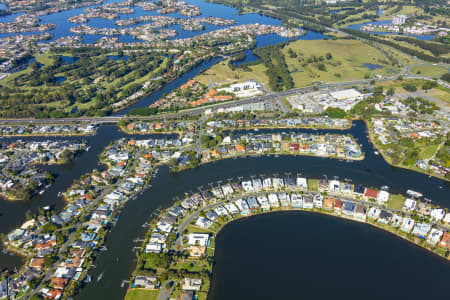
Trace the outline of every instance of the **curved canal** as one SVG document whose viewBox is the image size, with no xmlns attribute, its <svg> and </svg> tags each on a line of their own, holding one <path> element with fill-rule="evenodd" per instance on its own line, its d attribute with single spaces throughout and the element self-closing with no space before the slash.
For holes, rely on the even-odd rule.
<svg viewBox="0 0 450 300">
<path fill-rule="evenodd" d="M 288 299 L 437 299 L 449 294 L 450 290 L 447 279 L 450 274 L 450 266 L 448 262 L 407 241 L 369 225 L 325 215 L 305 212 L 280 212 L 254 216 L 237 220 L 225 226 L 216 237 L 214 274 L 208 300 Z"/>
</svg>

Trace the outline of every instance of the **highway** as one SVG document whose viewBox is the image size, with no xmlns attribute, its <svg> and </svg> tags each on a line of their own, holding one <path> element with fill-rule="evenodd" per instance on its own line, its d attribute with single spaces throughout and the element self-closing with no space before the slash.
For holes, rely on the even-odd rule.
<svg viewBox="0 0 450 300">
<path fill-rule="evenodd" d="M 112 124 L 116 123 L 123 119 L 130 118 L 136 120 L 155 120 L 176 118 L 201 114 L 208 110 L 215 109 L 232 107 L 238 105 L 246 104 L 281 98 L 295 94 L 311 92 L 315 90 L 339 88 L 343 88 L 351 86 L 362 85 L 367 85 L 374 80 L 378 82 L 390 81 L 395 79 L 401 74 L 393 76 L 380 78 L 381 79 L 366 79 L 349 81 L 334 83 L 324 83 L 290 90 L 281 92 L 270 92 L 262 96 L 254 97 L 210 105 L 185 110 L 173 113 L 166 113 L 149 116 L 131 116 L 123 115 L 99 117 L 58 118 L 56 119 L 22 119 L 18 118 L 14 119 L 0 119 L 0 125 L 5 124 L 60 124 L 83 123 Z M 409 72 L 410 68 L 417 65 L 412 65 L 404 68 L 402 73 L 404 78 L 409 79 L 416 79 L 431 80 L 431 78 L 423 76 L 411 74 Z M 426 63 L 416 64 L 419 65 L 425 65 Z M 443 67 L 449 68 L 448 64 Z"/>
<path fill-rule="evenodd" d="M 369 84 L 372 79 L 366 79 L 360 80 L 328 84 L 318 84 L 314 86 L 303 87 L 277 93 L 272 92 L 262 96 L 255 97 L 222 103 L 194 108 L 174 113 L 167 113 L 149 116 L 132 116 L 120 115 L 116 116 L 94 117 L 63 118 L 51 119 L 18 119 L 0 119 L 0 124 L 60 124 L 83 123 L 96 123 L 101 124 L 116 123 L 123 119 L 130 118 L 138 120 L 154 120 L 202 114 L 207 110 L 213 109 L 233 107 L 233 106 L 257 102 L 264 101 L 272 99 L 285 97 L 294 94 L 311 92 L 316 89 L 339 88 L 356 85 Z M 378 81 L 385 81 L 394 79 L 392 76 Z"/>
</svg>

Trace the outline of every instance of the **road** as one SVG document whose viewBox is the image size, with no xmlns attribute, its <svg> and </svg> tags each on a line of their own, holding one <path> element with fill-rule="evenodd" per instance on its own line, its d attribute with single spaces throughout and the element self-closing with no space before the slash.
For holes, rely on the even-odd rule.
<svg viewBox="0 0 450 300">
<path fill-rule="evenodd" d="M 356 85 L 369 84 L 373 79 L 362 79 L 364 80 L 345 81 L 347 82 L 318 84 L 313 86 L 298 88 L 276 93 L 272 93 L 261 96 L 232 101 L 203 107 L 189 109 L 174 113 L 168 113 L 151 116 L 131 116 L 128 118 L 139 120 L 155 120 L 169 118 L 175 118 L 185 116 L 190 116 L 204 113 L 207 110 L 213 109 L 233 107 L 233 106 L 263 101 L 280 98 L 295 94 L 310 92 L 316 89 L 339 88 Z M 82 123 L 97 123 L 101 124 L 116 123 L 129 117 L 125 115 L 120 115 L 118 116 L 92 117 L 66 118 L 48 119 L 1 119 L 0 124 L 59 124 Z M 385 77 L 387 78 L 376 80 L 379 81 L 387 81 L 395 79 L 395 77 Z"/>
<path fill-rule="evenodd" d="M 123 119 L 130 118 L 137 120 L 154 120 L 174 118 L 197 115 L 212 109 L 227 108 L 239 105 L 269 100 L 278 99 L 295 94 L 311 92 L 318 89 L 328 89 L 337 88 L 335 89 L 359 85 L 365 85 L 369 84 L 373 81 L 380 82 L 395 80 L 400 75 L 404 75 L 404 78 L 409 79 L 420 79 L 429 80 L 432 78 L 416 75 L 409 75 L 409 68 L 411 67 L 405 67 L 402 73 L 394 76 L 391 76 L 378 79 L 366 79 L 349 81 L 334 83 L 325 83 L 299 88 L 292 89 L 287 91 L 279 92 L 274 92 L 268 93 L 262 96 L 254 97 L 227 102 L 189 109 L 174 113 L 166 113 L 149 116 L 129 116 L 123 115 L 99 117 L 60 118 L 54 119 L 1 119 L 0 124 L 60 124 L 83 123 L 96 123 L 101 124 L 116 123 Z M 427 63 L 417 64 L 420 65 L 426 65 Z M 446 64 L 444 67 L 449 68 Z"/>
</svg>

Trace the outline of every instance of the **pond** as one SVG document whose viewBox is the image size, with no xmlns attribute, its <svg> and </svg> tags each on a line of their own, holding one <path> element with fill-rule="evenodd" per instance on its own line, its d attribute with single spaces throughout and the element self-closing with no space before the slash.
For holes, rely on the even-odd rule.
<svg viewBox="0 0 450 300">
<path fill-rule="evenodd" d="M 109 55 L 107 56 L 109 60 L 119 61 L 118 60 L 128 61 L 129 57 L 128 55 L 116 56 L 118 55 Z"/>
<path fill-rule="evenodd" d="M 63 82 L 66 81 L 66 77 L 64 76 L 57 76 L 59 77 L 55 77 L 57 85 L 59 85 Z"/>
<path fill-rule="evenodd" d="M 371 70 L 371 71 L 376 69 L 380 69 L 384 67 L 378 64 L 368 63 L 364 63 L 363 66 Z"/>
<path fill-rule="evenodd" d="M 79 57 L 65 56 L 61 56 L 61 61 L 62 59 L 63 63 L 71 64 L 76 63 L 79 59 Z"/>
</svg>

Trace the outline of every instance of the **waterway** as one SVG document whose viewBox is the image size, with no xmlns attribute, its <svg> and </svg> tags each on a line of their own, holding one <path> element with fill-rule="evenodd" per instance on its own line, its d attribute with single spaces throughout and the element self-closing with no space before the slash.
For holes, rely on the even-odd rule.
<svg viewBox="0 0 450 300">
<path fill-rule="evenodd" d="M 183 197 L 185 192 L 195 191 L 199 186 L 207 187 L 211 183 L 215 184 L 220 180 L 235 179 L 240 176 L 246 177 L 263 174 L 270 176 L 275 173 L 281 176 L 294 176 L 298 173 L 311 178 L 319 178 L 325 174 L 330 178 L 334 176 L 351 179 L 356 183 L 377 187 L 388 185 L 390 191 L 396 193 L 400 192 L 405 193 L 408 188 L 422 192 L 436 203 L 444 207 L 449 207 L 448 196 L 450 185 L 444 181 L 414 172 L 389 166 L 381 157 L 373 154 L 373 148 L 366 136 L 364 123 L 356 121 L 356 125 L 343 133 L 352 133 L 362 145 L 362 149 L 366 152 L 366 160 L 351 163 L 330 159 L 303 156 L 257 157 L 224 160 L 205 165 L 197 169 L 171 174 L 167 167 L 162 167 L 156 178 L 152 179 L 151 183 L 152 187 L 134 200 L 127 203 L 121 214 L 120 220 L 117 226 L 113 228 L 107 239 L 106 244 L 109 250 L 99 256 L 95 263 L 96 267 L 91 273 L 94 279 L 103 273 L 102 280 L 88 285 L 82 290 L 77 299 L 96 299 L 103 297 L 110 299 L 122 299 L 126 292 L 126 288 L 120 288 L 121 281 L 128 279 L 135 265 L 135 253 L 131 250 L 135 245 L 133 239 L 144 234 L 146 230 L 140 226 L 149 220 L 151 214 L 159 207 L 167 208 L 175 202 L 175 197 Z M 365 267 L 369 268 L 373 266 L 382 265 L 379 259 L 373 262 L 367 260 Z M 338 132 L 335 130 L 296 130 L 308 132 Z M 347 245 L 350 250 L 354 246 L 358 246 L 359 241 L 357 239 Z M 291 240 L 287 237 L 280 245 L 289 245 Z M 353 232 L 343 228 L 343 234 Z M 385 269 L 390 268 L 390 264 L 384 264 Z M 251 286 L 251 290 L 257 289 L 257 285 Z M 291 227 L 288 221 L 284 227 Z M 283 266 L 290 262 L 283 260 Z M 254 253 L 259 248 L 253 248 Z M 394 257 L 401 254 L 395 253 Z M 294 299 L 296 294 L 291 294 Z M 389 247 L 388 241 L 385 246 Z M 391 261 L 392 257 L 387 260 Z"/>
<path fill-rule="evenodd" d="M 96 169 L 100 171 L 105 170 L 105 165 L 99 163 L 99 155 L 110 142 L 124 137 L 131 138 L 138 138 L 143 139 L 147 137 L 154 137 L 162 135 L 127 135 L 117 129 L 116 125 L 105 125 L 100 127 L 96 135 L 79 137 L 80 136 L 64 137 L 20 137 L 16 138 L 10 137 L 0 137 L 1 142 L 20 140 L 31 140 L 35 141 L 50 140 L 85 140 L 90 149 L 77 155 L 74 161 L 63 165 L 56 165 L 42 166 L 42 168 L 56 174 L 55 182 L 41 195 L 37 195 L 27 201 L 10 201 L 0 198 L 0 233 L 7 233 L 25 221 L 25 215 L 28 210 L 36 214 L 39 208 L 46 206 L 50 206 L 55 209 L 59 210 L 64 207 L 65 203 L 62 198 L 58 197 L 58 192 L 63 192 L 77 179 L 82 175 L 90 172 Z M 15 265 L 20 265 L 20 261 L 18 257 L 14 257 L 0 252 L 0 267 Z M 175 135 L 165 135 L 170 138 Z"/>
<path fill-rule="evenodd" d="M 207 17 L 212 16 L 236 20 L 236 25 L 255 23 L 275 25 L 281 25 L 281 21 L 277 19 L 257 14 L 250 14 L 240 15 L 235 8 L 219 4 L 208 3 L 203 0 L 189 0 L 188 3 L 199 6 L 202 14 L 198 17 Z M 70 17 L 84 13 L 84 10 L 88 7 L 84 7 L 41 16 L 40 24 L 51 23 L 56 24 L 56 28 L 52 30 L 48 31 L 53 35 L 51 41 L 53 41 L 61 37 L 78 35 L 71 32 L 70 28 L 79 26 L 81 24 L 72 23 L 68 21 Z M 127 26 L 118 26 L 114 23 L 119 20 L 134 18 L 147 15 L 161 15 L 154 11 L 146 11 L 139 7 L 133 7 L 136 13 L 130 14 L 119 14 L 119 19 L 113 20 L 109 20 L 101 18 L 93 18 L 84 24 L 98 28 L 119 28 L 140 26 L 149 22 L 145 22 L 138 24 Z M 219 29 L 228 27 L 230 26 L 216 26 L 209 24 L 205 24 L 204 30 L 198 31 L 188 31 L 182 30 L 180 25 L 175 25 L 167 27 L 178 30 L 178 35 L 174 38 L 186 38 Z M 79 35 L 83 37 L 83 43 L 95 43 L 102 35 Z M 126 35 L 117 36 L 121 42 L 133 42 L 138 41 L 132 36 Z M 16 17 L 22 13 L 0 17 L 0 22 L 11 22 Z M 181 18 L 189 18 L 177 13 L 165 14 L 167 16 Z M 8 33 L 4 34 L 0 34 L 0 38 L 7 36 L 16 35 L 16 33 Z M 103 3 L 109 3 L 120 2 L 119 0 L 109 0 Z M 24 35 L 36 34 L 39 32 L 25 32 Z M 88 6 L 89 7 L 97 7 L 103 4 Z"/>
<path fill-rule="evenodd" d="M 363 161 L 349 162 L 322 158 L 301 156 L 257 157 L 224 160 L 205 165 L 197 169 L 172 174 L 167 167 L 162 167 L 157 176 L 151 180 L 152 187 L 134 200 L 127 203 L 120 216 L 120 220 L 107 237 L 106 245 L 109 250 L 101 253 L 95 262 L 96 268 L 90 272 L 95 280 L 84 288 L 76 299 L 123 299 L 126 289 L 120 287 L 122 280 L 128 279 L 135 266 L 135 254 L 132 250 L 134 237 L 143 235 L 147 229 L 140 226 L 149 220 L 151 214 L 159 207 L 168 207 L 175 201 L 174 197 L 180 197 L 186 192 L 219 180 L 263 174 L 270 175 L 274 173 L 295 175 L 300 172 L 303 176 L 314 178 L 338 176 L 342 179 L 351 179 L 355 183 L 378 187 L 387 185 L 392 193 L 405 193 L 407 189 L 412 189 L 423 193 L 442 207 L 450 207 L 448 198 L 450 186 L 447 182 L 418 173 L 390 166 L 381 157 L 374 154 L 374 149 L 368 140 L 366 126 L 361 122 L 356 122 L 354 127 L 341 133 L 354 135 L 367 155 Z M 62 199 L 57 196 L 58 192 L 65 191 L 75 179 L 95 169 L 104 169 L 103 165 L 98 164 L 98 157 L 102 150 L 112 141 L 126 136 L 113 125 L 101 126 L 96 136 L 83 137 L 91 148 L 89 152 L 83 152 L 70 164 L 45 167 L 58 174 L 54 184 L 42 195 L 37 196 L 29 201 L 8 202 L 0 199 L 0 231 L 5 234 L 24 221 L 27 209 L 36 212 L 39 207 L 50 205 L 58 209 L 64 206 Z M 421 267 L 427 270 L 439 270 L 428 254 L 411 246 L 406 247 L 394 246 L 399 242 L 383 233 L 382 237 L 387 240 L 382 251 L 384 259 L 369 260 L 365 255 L 364 265 L 365 277 L 368 269 L 384 266 L 386 274 L 392 271 L 395 259 L 407 251 L 412 251 L 415 256 L 409 260 L 410 265 L 417 266 L 413 261 L 420 255 Z M 256 23 L 279 25 L 280 21 L 255 14 L 237 15 L 235 9 L 198 0 L 188 2 L 200 6 L 204 16 L 215 16 L 237 19 L 237 24 Z M 168 93 L 221 59 L 217 58 L 202 64 L 148 97 L 118 114 L 125 114 L 131 107 L 145 107 L 160 98 L 163 93 Z M 76 24 L 67 23 L 67 18 L 82 12 L 85 8 L 43 16 L 43 23 L 50 22 L 58 24 L 57 28 L 53 31 L 54 39 L 69 34 L 67 30 Z M 341 235 L 354 236 L 354 231 L 362 230 L 367 233 L 366 239 L 376 239 L 380 232 L 368 229 L 368 226 L 356 224 L 349 227 L 342 225 Z M 362 237 L 356 237 L 347 243 L 335 242 L 329 247 L 322 247 L 330 253 L 334 253 L 336 244 L 348 247 L 347 251 L 352 251 L 360 246 Z M 217 275 L 214 280 L 215 291 L 220 291 L 222 280 L 233 280 L 226 274 L 219 270 L 223 263 L 218 254 L 217 265 Z M 20 265 L 22 260 L 18 257 L 0 254 L 0 267 Z M 271 35 L 258 37 L 258 46 L 280 42 L 279 37 L 275 38 Z M 254 248 L 249 249 L 250 253 L 257 252 L 261 241 L 268 244 L 271 238 L 276 238 L 271 235 L 262 240 L 256 237 L 253 241 Z M 114 26 L 110 20 L 94 19 L 87 24 L 100 27 Z M 286 245 L 283 251 L 289 251 L 293 235 L 284 235 L 277 245 Z M 243 283 L 248 282 L 246 289 L 252 291 L 264 286 L 242 277 Z M 310 230 L 318 236 L 325 237 L 315 230 L 314 222 L 323 222 L 316 217 L 310 217 L 315 219 L 303 226 L 314 230 Z M 288 255 L 284 256 L 271 256 L 285 266 L 290 266 L 291 261 Z M 30 138 L 2 138 L 11 140 L 66 139 L 60 137 Z M 280 228 L 298 227 L 289 216 Z M 312 32 L 307 32 L 303 39 L 323 38 L 323 36 Z M 125 17 L 134 17 L 144 14 L 152 14 L 156 12 L 144 12 L 136 7 L 136 14 Z M 223 248 L 219 254 L 229 260 L 229 248 Z M 85 36 L 84 41 L 89 43 L 94 41 L 99 37 L 93 36 Z M 322 230 L 334 230 L 334 225 L 326 222 Z M 345 267 L 357 264 L 352 260 L 347 258 Z M 308 278 L 304 280 L 306 286 L 312 286 L 313 279 Z M 278 274 L 276 269 L 265 268 L 271 275 Z M 355 284 L 347 288 L 347 296 L 352 294 Z M 311 261 L 315 261 L 322 257 L 310 252 L 312 257 Z M 287 298 L 294 298 L 302 291 L 297 290 Z M 207 25 L 205 30 L 213 30 L 221 27 Z M 180 31 L 178 38 L 193 33 Z M 14 16 L 0 17 L 0 22 L 13 18 Z M 334 282 L 335 277 L 344 278 L 340 272 L 329 281 Z M 249 271 L 253 273 L 251 268 L 238 268 L 243 272 Z M 217 240 L 221 243 L 226 239 L 225 234 Z M 96 280 L 101 273 L 105 274 L 100 281 Z M 280 290 L 283 284 L 272 284 Z M 316 133 L 333 132 L 317 130 Z M 68 139 L 80 139 L 80 137 L 72 137 Z M 126 42 L 127 36 L 120 39 Z M 246 59 L 255 59 L 248 55 Z M 405 284 L 405 290 L 411 285 Z M 355 260 L 361 264 L 363 260 Z M 446 269 L 442 274 L 448 274 Z M 422 273 L 428 276 L 430 272 Z M 170 15 L 181 17 L 177 14 Z M 367 298 L 368 292 L 363 297 Z"/>
<path fill-rule="evenodd" d="M 201 186 L 207 187 L 209 183 L 215 183 L 219 180 L 235 179 L 240 176 L 246 177 L 263 174 L 270 176 L 274 174 L 294 176 L 298 173 L 311 178 L 319 178 L 326 174 L 330 178 L 337 176 L 342 179 L 352 179 L 353 183 L 357 183 L 375 187 L 389 186 L 389 191 L 395 193 L 405 193 L 407 189 L 412 189 L 423 193 L 442 207 L 450 207 L 448 200 L 450 184 L 442 180 L 411 171 L 390 166 L 379 156 L 374 154 L 374 148 L 367 138 L 365 123 L 357 121 L 352 128 L 344 131 L 328 130 L 295 130 L 303 132 L 325 133 L 329 132 L 351 134 L 357 139 L 366 155 L 363 161 L 348 162 L 331 159 L 304 156 L 256 157 L 223 160 L 204 165 L 199 168 L 172 174 L 167 167 L 162 167 L 157 176 L 150 181 L 152 187 L 134 200 L 128 202 L 121 213 L 120 220 L 107 236 L 106 246 L 110 250 L 101 253 L 95 262 L 96 268 L 90 272 L 95 280 L 101 273 L 105 274 L 99 282 L 94 281 L 82 290 L 77 299 L 122 299 L 126 290 L 120 287 L 122 280 L 128 279 L 134 267 L 135 254 L 131 249 L 135 246 L 133 239 L 144 234 L 147 229 L 140 226 L 150 219 L 150 215 L 159 207 L 168 207 L 175 202 L 174 197 L 181 197 L 186 192 L 192 191 Z M 4 213 L 0 220 L 1 232 L 6 232 L 23 222 L 25 212 L 29 209 L 35 211 L 39 206 L 50 205 L 60 209 L 65 203 L 57 197 L 57 193 L 64 190 L 76 179 L 95 168 L 99 169 L 103 166 L 98 165 L 98 155 L 110 141 L 126 136 L 111 125 L 101 126 L 96 136 L 86 138 L 91 147 L 90 151 L 80 154 L 73 164 L 50 167 L 59 175 L 54 183 L 44 194 L 26 202 L 16 202 L 0 201 L 0 211 Z M 0 259 L 0 266 L 9 266 L 14 258 L 4 254 Z M 15 261 L 15 265 L 21 261 Z"/>
<path fill-rule="evenodd" d="M 371 226 L 330 216 L 304 212 L 280 212 L 246 218 L 228 224 L 216 237 L 215 248 L 215 261 L 212 287 L 208 300 L 289 299 L 437 299 L 450 293 L 450 286 L 447 281 L 450 271 L 450 264 L 441 258 L 398 237 Z"/>
</svg>

